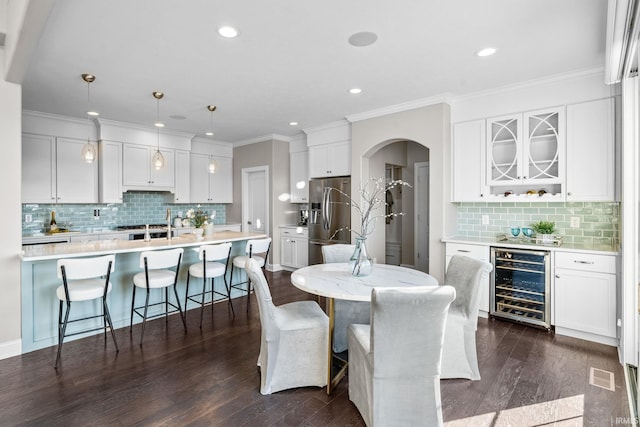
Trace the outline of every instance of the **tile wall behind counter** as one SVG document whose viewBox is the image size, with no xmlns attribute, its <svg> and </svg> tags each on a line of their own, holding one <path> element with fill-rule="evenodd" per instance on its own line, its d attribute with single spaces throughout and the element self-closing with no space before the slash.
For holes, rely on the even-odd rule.
<svg viewBox="0 0 640 427">
<path fill-rule="evenodd" d="M 515 226 L 529 226 L 533 223 L 542 220 L 555 222 L 556 228 L 556 234 L 562 235 L 565 242 L 573 243 L 618 245 L 620 228 L 619 223 L 619 203 L 615 202 L 543 202 L 529 203 L 525 202 L 511 203 L 503 202 L 501 203 L 459 203 L 457 211 L 457 234 L 461 236 L 472 237 L 492 238 L 501 233 L 509 233 L 510 227 Z M 580 217 L 580 228 L 570 228 L 571 217 Z M 487 215 L 489 219 L 489 225 L 482 225 L 482 215 Z"/>
<path fill-rule="evenodd" d="M 123 225 L 150 224 L 165 224 L 167 207 L 171 209 L 172 218 L 182 212 L 183 218 L 189 208 L 197 208 L 198 204 L 170 204 L 165 201 L 166 193 L 150 192 L 124 192 L 123 197 L 123 203 L 115 204 L 22 204 L 22 219 L 23 235 L 43 231 L 44 226 L 49 226 L 51 211 L 56 211 L 56 220 L 59 226 L 66 226 L 74 230 L 83 231 L 100 231 Z M 201 208 L 210 215 L 215 212 L 215 224 L 224 224 L 226 220 L 226 212 L 224 204 L 200 204 Z M 100 219 L 94 219 L 94 209 L 100 209 Z M 32 221 L 28 223 L 24 221 L 27 214 L 32 215 Z"/>
</svg>

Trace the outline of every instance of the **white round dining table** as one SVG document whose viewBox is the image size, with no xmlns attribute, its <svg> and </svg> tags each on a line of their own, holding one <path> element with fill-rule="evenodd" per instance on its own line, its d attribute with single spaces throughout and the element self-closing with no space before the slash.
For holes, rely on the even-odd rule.
<svg viewBox="0 0 640 427">
<path fill-rule="evenodd" d="M 327 371 L 327 394 L 330 394 L 344 376 L 348 365 L 347 361 L 333 354 L 334 304 L 334 299 L 357 301 L 371 301 L 371 290 L 376 287 L 397 287 L 438 286 L 438 281 L 434 277 L 421 271 L 399 266 L 383 264 L 375 264 L 371 274 L 363 277 L 353 277 L 348 263 L 328 263 L 326 264 L 318 264 L 298 269 L 291 274 L 291 281 L 294 286 L 304 291 L 327 298 L 328 304 L 327 308 L 329 319 L 329 341 L 328 345 L 329 363 Z M 336 359 L 342 366 L 336 374 L 332 375 L 332 363 Z"/>
<path fill-rule="evenodd" d="M 432 276 L 421 271 L 399 266 L 384 264 L 375 264 L 371 274 L 363 277 L 356 277 L 352 276 L 348 263 L 328 263 L 308 266 L 294 271 L 291 276 L 291 281 L 293 285 L 300 289 L 313 294 L 329 298 L 357 301 L 371 301 L 371 290 L 375 287 L 397 287 L 430 286 L 438 285 L 438 281 Z"/>
</svg>

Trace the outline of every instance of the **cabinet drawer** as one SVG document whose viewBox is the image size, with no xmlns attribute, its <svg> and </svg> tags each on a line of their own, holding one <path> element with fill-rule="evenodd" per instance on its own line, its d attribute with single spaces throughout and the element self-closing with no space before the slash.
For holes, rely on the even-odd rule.
<svg viewBox="0 0 640 427">
<path fill-rule="evenodd" d="M 446 243 L 446 256 L 462 255 L 481 260 L 489 261 L 490 257 L 489 248 L 483 245 L 474 245 L 454 243 Z"/>
<path fill-rule="evenodd" d="M 616 272 L 616 256 L 593 254 L 563 252 L 557 251 L 555 254 L 555 268 L 560 268 L 584 271 L 588 271 L 615 274 Z"/>
<path fill-rule="evenodd" d="M 303 238 L 308 238 L 308 229 L 304 227 L 298 227 L 294 228 L 293 227 L 289 228 L 281 228 L 280 232 L 280 236 L 283 237 L 287 237 L 294 238 L 292 237 Z"/>
</svg>

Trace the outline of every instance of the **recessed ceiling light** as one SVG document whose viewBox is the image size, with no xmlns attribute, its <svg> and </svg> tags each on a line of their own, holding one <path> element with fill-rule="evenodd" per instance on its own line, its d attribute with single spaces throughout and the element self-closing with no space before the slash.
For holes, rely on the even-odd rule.
<svg viewBox="0 0 640 427">
<path fill-rule="evenodd" d="M 360 94 L 362 91 L 362 89 L 358 88 L 353 88 L 349 90 L 349 93 L 354 94 Z"/>
<path fill-rule="evenodd" d="M 298 124 L 298 122 L 294 121 L 289 122 L 289 125 L 292 126 L 297 126 Z"/>
<path fill-rule="evenodd" d="M 99 116 L 99 113 L 95 111 L 87 111 L 87 115 L 92 116 Z"/>
<path fill-rule="evenodd" d="M 214 134 L 213 132 L 209 131 L 204 134 L 208 136 L 213 136 Z"/>
<path fill-rule="evenodd" d="M 484 48 L 476 52 L 476 55 L 480 57 L 484 57 L 489 56 L 495 54 L 497 50 L 495 48 L 489 47 L 488 48 Z"/>
<path fill-rule="evenodd" d="M 348 42 L 353 46 L 359 47 L 363 47 L 371 45 L 377 41 L 377 35 L 372 32 L 359 32 L 354 34 L 349 37 Z"/>
<path fill-rule="evenodd" d="M 163 128 L 165 126 L 164 123 L 158 122 L 157 121 L 154 125 L 159 128 Z"/>
<path fill-rule="evenodd" d="M 223 26 L 218 29 L 218 33 L 223 37 L 228 38 L 234 38 L 238 36 L 239 35 L 239 31 L 235 28 L 230 26 Z"/>
</svg>

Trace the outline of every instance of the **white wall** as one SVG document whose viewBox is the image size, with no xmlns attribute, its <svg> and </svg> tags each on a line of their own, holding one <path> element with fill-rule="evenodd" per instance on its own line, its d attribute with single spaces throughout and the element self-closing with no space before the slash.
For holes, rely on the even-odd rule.
<svg viewBox="0 0 640 427">
<path fill-rule="evenodd" d="M 429 148 L 430 166 L 430 204 L 431 208 L 430 213 L 431 225 L 429 243 L 430 256 L 429 273 L 436 277 L 441 283 L 444 279 L 444 245 L 440 242 L 443 237 L 452 234 L 455 229 L 456 214 L 454 205 L 450 203 L 450 148 L 451 144 L 450 131 L 450 108 L 448 104 L 442 103 L 355 122 L 352 125 L 352 191 L 356 192 L 362 181 L 375 177 L 379 171 L 370 171 L 369 157 L 386 145 L 397 140 L 411 140 Z M 380 226 L 369 238 L 367 244 L 371 256 L 380 260 L 384 260 L 384 227 Z M 352 215 L 352 224 L 359 224 L 359 217 Z"/>
<path fill-rule="evenodd" d="M 0 299 L 0 359 L 21 354 L 21 261 L 19 257 L 21 249 L 21 116 L 21 86 L 7 81 L 1 77 L 0 82 L 0 139 L 2 143 L 2 154 L 0 158 L 0 182 L 4 183 L 2 187 L 2 204 L 0 204 L 0 221 L 3 225 L 3 236 L 0 248 L 0 263 L 2 295 Z M 0 68 L 4 69 L 4 58 L 0 54 Z"/>
</svg>

